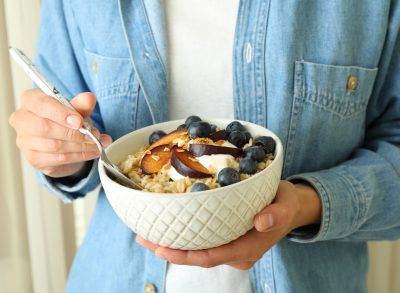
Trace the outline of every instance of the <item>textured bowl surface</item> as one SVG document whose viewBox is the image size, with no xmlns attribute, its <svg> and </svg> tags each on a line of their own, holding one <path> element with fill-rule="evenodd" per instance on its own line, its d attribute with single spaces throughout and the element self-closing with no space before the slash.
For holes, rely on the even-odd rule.
<svg viewBox="0 0 400 293">
<path fill-rule="evenodd" d="M 253 217 L 273 200 L 280 180 L 283 161 L 283 149 L 279 138 L 272 132 L 260 126 L 247 122 L 241 122 L 253 136 L 267 135 L 273 137 L 277 143 L 274 162 L 264 170 L 241 182 L 228 186 L 211 190 L 192 193 L 152 193 L 135 190 L 124 187 L 109 178 L 106 174 L 101 162 L 99 162 L 99 172 L 101 181 L 108 199 L 115 212 L 126 225 L 139 235 L 153 243 L 177 249 L 194 250 L 220 246 L 240 237 L 253 227 Z M 107 149 L 107 154 L 114 163 L 124 160 L 127 155 L 135 153 L 142 145 L 147 144 L 148 136 L 155 130 L 163 130 L 168 133 L 184 122 L 184 120 L 176 120 L 143 128 L 128 134 L 113 142 Z M 219 128 L 224 128 L 232 120 L 207 119 L 203 120 L 216 124 Z"/>
</svg>

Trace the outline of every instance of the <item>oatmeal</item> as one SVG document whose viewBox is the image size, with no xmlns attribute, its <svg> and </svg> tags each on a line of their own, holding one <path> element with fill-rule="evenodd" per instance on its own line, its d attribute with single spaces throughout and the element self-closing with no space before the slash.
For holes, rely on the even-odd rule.
<svg viewBox="0 0 400 293">
<path fill-rule="evenodd" d="M 270 137 L 264 136 L 253 138 L 240 122 L 234 121 L 224 129 L 219 129 L 215 126 L 201 120 L 190 122 L 193 116 L 189 116 L 184 125 L 179 126 L 178 129 L 167 134 L 162 131 L 154 131 L 149 138 L 149 145 L 143 147 L 134 154 L 129 156 L 119 164 L 120 169 L 133 180 L 144 186 L 144 191 L 164 193 L 179 193 L 212 189 L 232 184 L 246 179 L 268 167 L 274 159 L 275 141 Z"/>
</svg>

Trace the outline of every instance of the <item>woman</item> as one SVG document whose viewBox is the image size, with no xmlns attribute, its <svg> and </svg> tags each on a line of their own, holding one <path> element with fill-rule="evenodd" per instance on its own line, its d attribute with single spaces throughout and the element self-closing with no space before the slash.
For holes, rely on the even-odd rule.
<svg viewBox="0 0 400 293">
<path fill-rule="evenodd" d="M 186 252 L 159 247 L 135 235 L 117 218 L 101 190 L 92 222 L 72 268 L 67 288 L 71 292 L 197 292 L 365 292 L 368 263 L 366 241 L 378 239 L 395 239 L 399 237 L 400 143 L 400 86 L 396 81 L 400 74 L 400 1 L 308 1 L 306 6 L 303 1 L 242 1 L 238 2 L 133 0 L 81 2 L 80 1 L 43 1 L 37 61 L 39 66 L 63 94 L 71 98 L 78 112 L 65 108 L 38 90 L 24 92 L 21 107 L 9 119 L 18 134 L 17 143 L 32 165 L 37 168 L 40 180 L 66 203 L 82 196 L 99 184 L 95 160 L 98 156 L 95 145 L 88 141 L 76 130 L 89 114 L 105 146 L 124 134 L 147 125 L 192 114 L 246 120 L 268 127 L 282 139 L 286 152 L 282 180 L 275 202 L 254 217 L 255 228 L 236 241 L 218 248 L 195 252 Z"/>
</svg>

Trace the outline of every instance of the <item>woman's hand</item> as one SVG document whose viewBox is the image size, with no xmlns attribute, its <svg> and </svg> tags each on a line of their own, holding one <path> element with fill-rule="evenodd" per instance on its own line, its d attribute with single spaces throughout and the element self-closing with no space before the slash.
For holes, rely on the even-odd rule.
<svg viewBox="0 0 400 293">
<path fill-rule="evenodd" d="M 270 248 L 294 229 L 309 224 L 319 223 L 321 218 L 321 205 L 318 193 L 311 186 L 302 183 L 298 184 L 293 184 L 287 181 L 282 181 L 279 186 L 275 199 L 272 203 L 256 215 L 254 219 L 255 228 L 239 238 L 227 244 L 214 248 L 203 250 L 191 251 L 177 250 L 159 246 L 152 243 L 138 236 L 136 238 L 137 242 L 152 251 L 160 257 L 172 263 L 186 265 L 193 265 L 207 268 L 223 264 L 226 264 L 239 269 L 248 269 L 252 267 L 256 261 L 260 259 Z"/>
<path fill-rule="evenodd" d="M 31 165 L 45 174 L 51 177 L 62 177 L 74 175 L 84 168 L 86 162 L 94 159 L 99 156 L 99 152 L 95 144 L 78 130 L 82 126 L 83 120 L 88 118 L 95 107 L 96 99 L 94 95 L 90 93 L 83 93 L 75 97 L 71 102 L 77 111 L 75 111 L 63 105 L 53 98 L 46 95 L 38 89 L 32 89 L 23 93 L 22 98 L 21 107 L 10 116 L 9 123 L 15 129 L 17 134 L 16 143 Z M 106 146 L 111 143 L 111 136 L 100 134 L 98 130 L 94 129 L 93 132 L 101 141 Z"/>
</svg>

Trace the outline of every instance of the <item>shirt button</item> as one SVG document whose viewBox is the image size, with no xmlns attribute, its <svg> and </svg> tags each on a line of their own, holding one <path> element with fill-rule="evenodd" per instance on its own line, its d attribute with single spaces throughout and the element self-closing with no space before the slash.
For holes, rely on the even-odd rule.
<svg viewBox="0 0 400 293">
<path fill-rule="evenodd" d="M 98 68 L 97 64 L 94 60 L 92 63 L 92 70 L 94 74 L 97 74 Z"/>
<path fill-rule="evenodd" d="M 357 88 L 358 84 L 358 80 L 357 76 L 351 75 L 350 75 L 347 80 L 347 91 L 351 92 L 352 91 L 353 91 Z"/>
<path fill-rule="evenodd" d="M 156 293 L 156 289 L 154 285 L 151 283 L 146 283 L 144 286 L 144 292 L 147 293 Z"/>
</svg>

